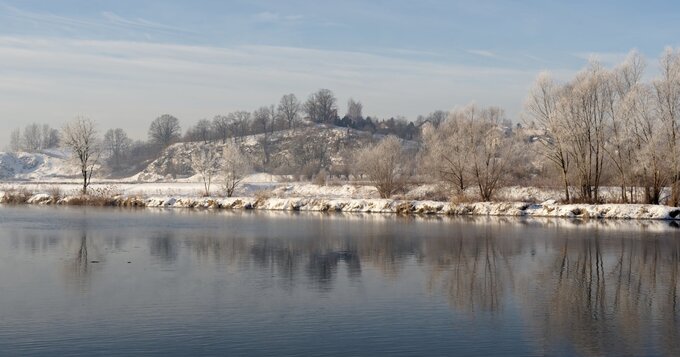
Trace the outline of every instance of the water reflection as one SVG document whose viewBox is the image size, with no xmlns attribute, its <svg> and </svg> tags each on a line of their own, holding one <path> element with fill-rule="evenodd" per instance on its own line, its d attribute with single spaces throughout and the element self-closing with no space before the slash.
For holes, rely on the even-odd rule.
<svg viewBox="0 0 680 357">
<path fill-rule="evenodd" d="M 87 211 L 42 211 L 44 222 L 32 226 L 27 224 L 26 211 L 0 211 L 0 228 L 12 239 L 0 241 L 3 249 L 39 258 L 48 252 L 65 261 L 67 285 L 75 283 L 81 290 L 95 289 L 100 282 L 92 276 L 94 263 L 102 273 L 123 269 L 114 262 L 141 261 L 142 269 L 152 271 L 160 266 L 175 271 L 177 276 L 195 274 L 182 269 L 215 269 L 221 278 L 239 277 L 238 285 L 228 292 L 256 280 L 256 292 L 268 291 L 276 306 L 277 288 L 294 295 L 306 291 L 331 295 L 349 287 L 343 281 L 361 282 L 376 274 L 388 285 L 409 281 L 409 291 L 426 294 L 433 305 L 441 296 L 450 311 L 470 319 L 490 318 L 507 321 L 517 314 L 525 327 L 521 332 L 538 354 L 622 355 L 655 354 L 680 355 L 678 296 L 678 276 L 680 272 L 680 237 L 674 227 L 664 222 L 584 221 L 499 218 L 403 218 L 385 215 L 344 215 L 191 211 L 187 213 L 160 211 Z M 201 275 L 191 275 L 193 279 L 201 279 Z"/>
</svg>

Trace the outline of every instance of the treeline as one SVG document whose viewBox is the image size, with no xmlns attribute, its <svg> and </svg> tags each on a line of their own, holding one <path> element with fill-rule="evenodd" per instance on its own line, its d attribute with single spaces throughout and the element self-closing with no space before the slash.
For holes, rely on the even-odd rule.
<svg viewBox="0 0 680 357">
<path fill-rule="evenodd" d="M 561 84 L 546 73 L 540 74 L 526 100 L 522 124 L 513 127 L 505 117 L 502 109 L 494 107 L 482 108 L 472 105 L 438 116 L 422 125 L 420 149 L 416 157 L 416 171 L 427 178 L 435 176 L 438 181 L 446 183 L 454 195 L 464 196 L 474 191 L 478 199 L 491 200 L 499 187 L 516 184 L 528 186 L 545 182 L 554 187 L 561 183 L 565 201 L 600 203 L 606 199 L 624 203 L 639 202 L 677 206 L 680 202 L 680 50 L 666 49 L 659 61 L 660 74 L 651 81 L 643 81 L 645 61 L 639 53 L 632 51 L 624 62 L 612 68 L 606 68 L 594 61 L 568 81 Z M 376 187 L 392 187 L 394 182 L 405 181 L 410 172 L 403 169 L 405 160 L 392 160 L 389 154 L 398 150 L 394 144 L 383 143 L 370 148 L 374 154 L 366 153 L 359 157 L 367 162 L 360 165 L 373 181 L 380 182 Z M 618 187 L 618 198 L 604 197 L 604 185 Z M 389 196 L 392 189 L 385 189 L 380 195 Z"/>
<path fill-rule="evenodd" d="M 567 83 L 559 83 L 545 73 L 540 75 L 527 99 L 526 107 L 527 123 L 544 131 L 544 135 L 537 138 L 539 153 L 560 172 L 566 198 L 573 199 L 570 187 L 574 187 L 575 199 L 591 202 L 601 201 L 600 187 L 606 182 L 620 187 L 620 201 L 625 202 L 635 202 L 641 189 L 646 203 L 660 203 L 664 186 L 670 186 L 671 193 L 667 203 L 676 207 L 680 202 L 680 131 L 680 51 L 668 48 L 661 56 L 659 62 L 660 75 L 650 81 L 642 81 L 646 62 L 638 52 L 631 52 L 625 61 L 612 69 L 607 69 L 594 61 Z"/>
<path fill-rule="evenodd" d="M 19 127 L 10 133 L 10 148 L 12 151 L 39 152 L 46 149 L 55 148 L 59 146 L 59 131 L 51 127 L 47 124 L 41 124 L 33 123 L 25 126 L 22 131 Z"/>
</svg>

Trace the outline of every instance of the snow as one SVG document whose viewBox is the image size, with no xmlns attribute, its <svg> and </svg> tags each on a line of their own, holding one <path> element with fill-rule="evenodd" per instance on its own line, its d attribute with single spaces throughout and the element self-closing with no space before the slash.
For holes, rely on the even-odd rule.
<svg viewBox="0 0 680 357">
<path fill-rule="evenodd" d="M 44 153 L 12 153 L 0 152 L 0 179 L 25 180 L 49 180 L 76 176 L 79 172 L 77 165 L 67 159 L 63 152 L 54 150 Z"/>
<path fill-rule="evenodd" d="M 233 197 L 229 198 L 186 196 L 172 196 L 152 195 L 148 197 L 121 195 L 114 198 L 119 206 L 143 206 L 147 207 L 246 209 L 285 211 L 333 212 L 356 213 L 391 213 L 433 215 L 513 216 L 524 217 L 552 217 L 590 219 L 636 219 L 659 220 L 680 220 L 680 208 L 659 205 L 637 204 L 558 204 L 551 200 L 538 204 L 518 202 L 483 202 L 459 204 L 439 201 L 400 200 L 371 198 L 333 198 L 311 197 L 270 197 L 266 198 L 248 197 Z M 27 202 L 31 204 L 66 204 L 77 196 L 68 196 L 57 201 L 47 193 L 34 194 Z M 2 203 L 4 194 L 0 194 L 0 203 Z"/>
<path fill-rule="evenodd" d="M 284 176 L 256 173 L 245 178 L 236 193 L 242 197 L 230 198 L 217 197 L 222 193 L 218 178 L 212 184 L 212 193 L 215 197 L 202 197 L 203 185 L 199 175 L 177 180 L 153 182 L 140 182 L 140 174 L 118 181 L 97 180 L 90 187 L 92 191 L 116 197 L 117 205 L 155 207 L 183 207 L 249 209 L 287 211 L 374 213 L 403 213 L 429 215 L 461 215 L 538 217 L 643 219 L 656 220 L 680 220 L 680 209 L 661 205 L 627 204 L 558 204 L 562 190 L 530 187 L 505 187 L 498 190 L 498 197 L 504 202 L 454 203 L 432 200 L 441 198 L 441 188 L 436 185 L 420 185 L 395 199 L 380 199 L 375 188 L 364 183 L 344 181 L 321 186 L 306 182 L 293 182 L 291 176 Z M 64 151 L 51 150 L 41 153 L 0 153 L 0 180 L 11 180 L 0 183 L 0 204 L 5 198 L 5 192 L 19 189 L 35 193 L 26 202 L 32 204 L 67 204 L 78 197 L 81 188 L 78 176 L 79 170 Z M 617 188 L 602 188 L 605 197 L 617 197 Z M 52 196 L 57 190 L 62 198 L 58 200 Z"/>
</svg>

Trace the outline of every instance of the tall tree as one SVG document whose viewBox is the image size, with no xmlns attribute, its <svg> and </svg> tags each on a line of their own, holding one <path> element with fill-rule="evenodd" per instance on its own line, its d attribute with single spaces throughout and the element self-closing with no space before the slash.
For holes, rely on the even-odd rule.
<svg viewBox="0 0 680 357">
<path fill-rule="evenodd" d="M 348 101 L 347 106 L 347 117 L 354 122 L 363 118 L 362 109 L 363 111 L 363 106 L 361 102 L 357 101 L 356 101 L 352 98 L 351 97 Z"/>
<path fill-rule="evenodd" d="M 666 48 L 660 59 L 660 77 L 656 79 L 653 83 L 655 91 L 657 111 L 662 123 L 665 149 L 668 152 L 670 161 L 669 166 L 671 191 L 671 195 L 668 204 L 677 207 L 680 203 L 680 129 L 680 50 L 675 50 L 671 48 Z"/>
<path fill-rule="evenodd" d="M 217 139 L 221 140 L 222 144 L 226 143 L 226 142 L 230 135 L 231 131 L 231 127 L 233 119 L 233 116 L 217 115 L 213 118 L 211 125 L 214 133 Z"/>
<path fill-rule="evenodd" d="M 265 167 L 269 164 L 271 145 L 271 133 L 275 117 L 274 105 L 270 106 L 271 107 L 263 106 L 253 112 L 253 131 L 256 133 L 261 133 L 262 135 L 259 139 L 263 152 L 262 163 L 263 167 Z"/>
<path fill-rule="evenodd" d="M 282 97 L 278 105 L 277 110 L 279 116 L 286 124 L 288 129 L 295 129 L 296 124 L 299 120 L 301 105 L 296 96 L 292 94 L 287 94 Z"/>
<path fill-rule="evenodd" d="M 332 123 L 337 116 L 336 99 L 332 91 L 325 89 L 321 89 L 314 93 L 311 94 L 304 106 L 304 110 L 311 121 L 317 123 Z"/>
<path fill-rule="evenodd" d="M 66 147 L 71 150 L 75 158 L 79 164 L 83 180 L 82 194 L 87 194 L 87 189 L 91 182 L 91 178 L 99 159 L 101 151 L 100 144 L 98 140 L 96 127 L 94 122 L 88 118 L 84 117 L 77 117 L 65 125 L 62 131 L 62 144 Z"/>
<path fill-rule="evenodd" d="M 104 134 L 103 147 L 109 157 L 110 163 L 114 170 L 120 169 L 122 162 L 127 156 L 132 145 L 132 141 L 127 134 L 122 128 L 118 128 L 114 129 L 110 129 Z"/>
<path fill-rule="evenodd" d="M 408 160 L 405 159 L 405 153 L 402 148 L 400 139 L 394 136 L 387 136 L 377 144 L 360 150 L 357 155 L 357 169 L 360 174 L 367 175 L 370 180 L 377 190 L 381 198 L 389 198 L 400 189 L 404 186 L 407 175 L 407 164 Z"/>
<path fill-rule="evenodd" d="M 569 178 L 570 160 L 566 147 L 568 138 L 570 134 L 566 129 L 566 125 L 562 121 L 563 117 L 557 114 L 557 102 L 559 99 L 559 88 L 547 72 L 542 72 L 537 78 L 525 102 L 525 112 L 527 116 L 524 123 L 528 125 L 532 124 L 543 130 L 544 134 L 536 138 L 539 145 L 539 151 L 545 158 L 556 166 L 561 173 L 565 198 L 568 203 L 571 199 Z"/>
<path fill-rule="evenodd" d="M 247 156 L 242 153 L 238 145 L 234 143 L 227 143 L 223 149 L 222 162 L 222 173 L 224 177 L 224 184 L 223 184 L 227 197 L 232 197 L 236 189 L 240 184 L 243 179 L 251 170 L 251 166 Z"/>
<path fill-rule="evenodd" d="M 168 114 L 164 114 L 154 120 L 149 127 L 148 135 L 150 140 L 164 148 L 179 140 L 181 133 L 181 127 L 177 118 Z"/>
<path fill-rule="evenodd" d="M 194 172 L 200 176 L 204 186 L 204 194 L 206 197 L 210 195 L 210 191 L 213 178 L 219 171 L 220 167 L 220 159 L 213 146 L 198 147 L 192 154 L 191 166 Z"/>
</svg>

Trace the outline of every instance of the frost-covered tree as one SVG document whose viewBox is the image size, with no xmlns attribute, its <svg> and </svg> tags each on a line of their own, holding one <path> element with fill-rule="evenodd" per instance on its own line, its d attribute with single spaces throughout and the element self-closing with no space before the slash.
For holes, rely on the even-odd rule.
<svg viewBox="0 0 680 357">
<path fill-rule="evenodd" d="M 32 123 L 25 126 L 23 131 L 17 129 L 12 132 L 10 138 L 10 147 L 13 151 L 38 152 L 47 149 L 57 147 L 59 143 L 59 134 L 57 130 L 52 128 L 47 124 L 40 125 L 36 123 Z"/>
<path fill-rule="evenodd" d="M 536 139 L 538 152 L 558 168 L 561 174 L 565 197 L 567 202 L 571 201 L 569 180 L 570 158 L 567 149 L 567 145 L 570 133 L 566 130 L 567 126 L 563 121 L 565 117 L 558 113 L 557 108 L 557 104 L 560 94 L 560 89 L 547 72 L 542 72 L 537 78 L 525 102 L 526 124 L 531 123 L 543 131 Z"/>
<path fill-rule="evenodd" d="M 331 90 L 325 89 L 321 89 L 310 95 L 304 106 L 304 109 L 309 119 L 315 123 L 332 123 L 337 116 L 336 98 Z"/>
<path fill-rule="evenodd" d="M 10 134 L 10 144 L 9 146 L 11 151 L 16 152 L 21 151 L 22 149 L 21 130 L 18 128 L 13 130 Z"/>
<path fill-rule="evenodd" d="M 359 174 L 366 175 L 378 191 L 381 198 L 389 198 L 400 189 L 403 189 L 408 173 L 408 163 L 407 156 L 402 147 L 400 139 L 394 136 L 387 136 L 378 143 L 374 145 L 361 149 L 357 154 L 356 170 Z"/>
<path fill-rule="evenodd" d="M 656 114 L 653 90 L 649 85 L 639 83 L 633 87 L 624 100 L 625 115 L 630 118 L 628 132 L 634 148 L 634 155 L 630 169 L 633 181 L 632 182 L 643 189 L 645 203 L 660 204 L 662 188 L 668 183 L 668 175 L 667 164 L 669 160 L 664 143 L 663 124 L 661 118 Z"/>
<path fill-rule="evenodd" d="M 24 129 L 23 134 L 23 138 L 22 142 L 24 147 L 24 151 L 31 152 L 39 152 L 42 148 L 42 143 L 41 130 L 39 124 L 34 123 L 27 125 Z"/>
<path fill-rule="evenodd" d="M 468 144 L 467 148 L 471 159 L 470 168 L 471 174 L 478 188 L 481 199 L 485 201 L 490 201 L 498 187 L 503 183 L 515 157 L 513 138 L 506 133 L 503 124 L 505 119 L 503 110 L 497 107 L 490 107 L 479 111 L 474 105 L 470 105 L 462 111 L 464 126 L 468 127 L 467 132 L 469 136 L 466 141 Z"/>
<path fill-rule="evenodd" d="M 476 186 L 481 199 L 485 201 L 491 200 L 495 192 L 507 177 L 515 159 L 514 154 L 515 143 L 511 134 L 507 132 L 508 128 L 504 125 L 505 121 L 504 113 L 500 108 L 492 107 L 482 109 L 473 104 L 451 112 L 447 119 L 441 122 L 437 128 L 431 123 L 425 124 L 423 128 L 423 168 L 428 172 L 433 172 L 437 174 L 438 178 L 449 184 L 460 195 L 469 187 Z"/>
<path fill-rule="evenodd" d="M 467 128 L 462 120 L 462 116 L 455 112 L 449 118 L 440 124 L 438 129 L 432 123 L 426 122 L 422 128 L 422 138 L 423 144 L 421 165 L 423 170 L 426 175 L 431 175 L 445 182 L 459 194 L 463 193 L 472 181 L 469 171 L 469 161 L 470 157 L 467 143 L 468 137 Z"/>
<path fill-rule="evenodd" d="M 611 74 L 596 62 L 591 62 L 588 68 L 581 72 L 563 88 L 557 107 L 569 136 L 569 141 L 567 147 L 574 167 L 581 199 L 590 202 L 596 202 L 600 200 L 600 188 L 605 170 L 605 147 L 607 140 L 608 126 L 611 120 L 610 100 L 611 92 Z"/>
<path fill-rule="evenodd" d="M 164 114 L 153 121 L 149 128 L 148 135 L 150 140 L 164 148 L 177 141 L 180 139 L 181 129 L 178 119 L 172 115 Z"/>
<path fill-rule="evenodd" d="M 92 176 L 98 162 L 101 152 L 101 146 L 97 134 L 96 125 L 91 119 L 84 117 L 77 117 L 65 125 L 62 130 L 62 144 L 71 151 L 74 157 L 79 164 L 83 181 L 83 185 L 82 190 L 83 194 L 87 194 L 87 189 L 90 184 Z"/>
<path fill-rule="evenodd" d="M 630 202 L 636 199 L 633 177 L 633 168 L 636 164 L 637 148 L 634 141 L 633 124 L 635 113 L 630 111 L 629 102 L 635 100 L 628 97 L 638 95 L 635 89 L 640 83 L 644 68 L 644 61 L 638 52 L 632 51 L 623 63 L 616 67 L 609 75 L 609 93 L 607 97 L 610 114 L 606 137 L 607 141 L 604 148 L 615 170 L 621 192 L 621 202 Z"/>
<path fill-rule="evenodd" d="M 238 145 L 230 142 L 224 146 L 221 165 L 221 171 L 224 178 L 223 186 L 227 197 L 232 197 L 235 191 L 247 174 L 251 172 L 252 169 L 248 157 L 242 153 Z"/>
<path fill-rule="evenodd" d="M 59 131 L 51 127 L 47 124 L 43 124 L 41 128 L 41 139 L 42 143 L 41 146 L 42 150 L 57 147 L 59 144 Z"/>
<path fill-rule="evenodd" d="M 200 178 L 204 186 L 204 194 L 207 198 L 210 194 L 211 185 L 214 177 L 220 170 L 220 158 L 213 146 L 198 147 L 192 154 L 191 166 L 193 171 L 200 176 Z"/>
<path fill-rule="evenodd" d="M 655 94 L 657 112 L 662 124 L 663 145 L 665 150 L 668 154 L 668 160 L 669 182 L 671 186 L 671 195 L 668 204 L 677 207 L 680 203 L 680 85 L 680 50 L 675 50 L 671 48 L 667 48 L 662 55 L 660 59 L 660 77 L 656 79 L 653 83 Z"/>
<path fill-rule="evenodd" d="M 301 104 L 293 93 L 287 94 L 282 97 L 278 105 L 277 110 L 278 117 L 285 123 L 288 129 L 295 129 L 296 125 L 299 120 L 301 108 Z"/>
</svg>

